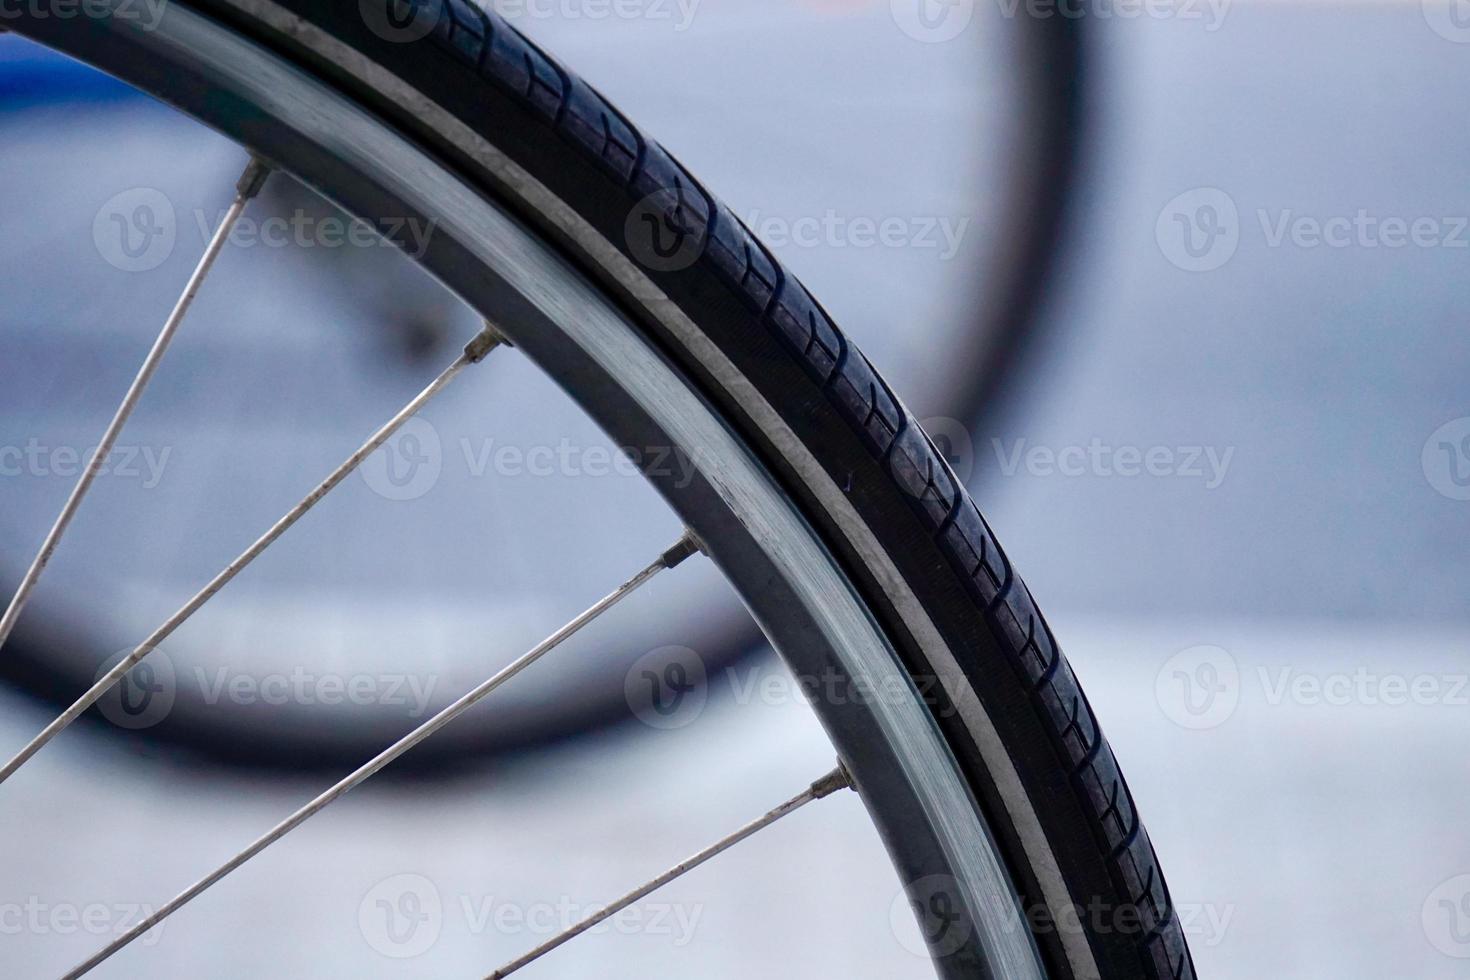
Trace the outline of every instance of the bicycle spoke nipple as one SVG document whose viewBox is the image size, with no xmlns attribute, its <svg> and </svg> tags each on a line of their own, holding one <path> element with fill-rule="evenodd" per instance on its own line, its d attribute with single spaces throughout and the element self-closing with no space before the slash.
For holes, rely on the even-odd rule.
<svg viewBox="0 0 1470 980">
<path fill-rule="evenodd" d="M 481 362 L 495 349 L 500 346 L 514 347 L 490 321 L 486 320 L 480 333 L 464 347 L 464 353 L 469 363 L 476 364 Z"/>
<path fill-rule="evenodd" d="M 692 531 L 686 530 L 683 536 L 672 546 L 660 556 L 660 563 L 668 570 L 676 567 L 688 558 L 697 553 L 703 553 L 704 549 Z"/>
<path fill-rule="evenodd" d="M 839 761 L 836 769 L 812 784 L 810 790 L 813 799 L 821 799 L 846 788 L 856 790 L 855 785 L 846 767 Z"/>
<path fill-rule="evenodd" d="M 270 165 L 257 157 L 253 157 L 236 183 L 236 191 L 241 201 L 248 200 L 257 195 L 272 171 Z"/>
</svg>

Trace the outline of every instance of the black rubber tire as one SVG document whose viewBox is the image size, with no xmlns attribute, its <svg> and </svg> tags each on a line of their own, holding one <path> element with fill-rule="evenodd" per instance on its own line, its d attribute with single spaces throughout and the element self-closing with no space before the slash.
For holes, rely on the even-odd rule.
<svg viewBox="0 0 1470 980">
<path fill-rule="evenodd" d="M 1007 111 L 1017 130 L 1006 138 L 1009 177 L 997 193 L 1005 200 L 1000 220 L 989 233 L 1005 244 L 975 277 L 967 313 L 972 328 L 946 340 L 946 370 L 926 389 L 927 412 L 965 421 L 973 431 L 984 431 L 1021 401 L 1023 378 L 1040 352 L 1050 319 L 1044 315 L 1044 299 L 1072 253 L 1061 246 L 1083 167 L 1084 134 L 1085 24 L 1078 19 L 1019 18 L 1007 24 L 1007 41 L 1018 52 L 1008 86 L 1013 103 Z M 353 763 L 376 748 L 385 732 L 372 722 L 335 724 L 329 734 L 286 718 L 267 726 L 252 725 L 248 740 L 215 712 L 184 709 L 135 737 L 156 749 L 182 752 L 209 764 L 299 772 L 329 770 Z M 611 696 L 599 702 L 585 699 L 544 709 L 531 721 L 478 735 L 471 754 L 468 739 L 451 747 L 438 743 L 394 769 L 389 778 L 457 772 L 466 757 L 491 752 L 511 753 L 608 730 L 629 721 L 625 703 Z M 95 666 L 84 652 L 94 648 L 88 636 L 63 637 L 66 628 L 37 609 L 24 620 L 0 661 L 0 681 L 59 711 L 90 685 Z M 746 658 L 764 655 L 754 624 L 747 630 L 732 629 L 706 639 L 701 648 L 711 666 L 731 666 Z M 42 83 L 51 98 L 91 97 L 93 82 L 80 83 L 78 73 L 65 72 Z M 89 713 L 82 724 L 106 725 Z"/>
<path fill-rule="evenodd" d="M 297 0 L 200 0 L 194 5 L 287 56 L 390 120 L 552 241 L 584 272 L 600 283 L 701 387 L 799 500 L 891 636 L 970 781 L 1004 853 L 1051 976 L 1080 977 L 1066 944 L 1082 937 L 1101 978 L 1189 978 L 1196 974 L 1156 856 L 1116 761 L 1078 683 L 1029 593 L 978 510 L 937 449 L 867 361 L 794 277 L 686 170 L 590 87 L 493 14 L 462 0 L 371 0 L 333 5 Z M 790 459 L 745 412 L 729 388 L 673 342 L 656 311 L 568 229 L 572 224 L 469 156 L 450 137 L 303 42 L 306 32 L 320 32 L 364 64 L 402 80 L 494 146 L 649 279 L 739 371 L 740 383 L 752 385 L 838 487 L 953 651 L 1027 799 L 1008 798 L 974 731 L 940 684 L 880 580 Z M 1068 921 L 1055 921 L 1058 903 L 1045 901 L 1038 842 L 1014 817 L 1022 808 L 1034 816 L 1051 866 L 1067 890 Z"/>
</svg>

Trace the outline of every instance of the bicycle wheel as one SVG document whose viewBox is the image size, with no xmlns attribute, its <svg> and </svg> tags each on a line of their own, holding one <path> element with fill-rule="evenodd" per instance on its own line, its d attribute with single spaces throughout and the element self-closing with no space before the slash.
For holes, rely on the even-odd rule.
<svg viewBox="0 0 1470 980">
<path fill-rule="evenodd" d="M 1193 977 L 1193 966 L 1150 841 L 1093 713 L 1030 595 L 962 485 L 880 376 L 804 290 L 693 177 L 593 90 L 491 14 L 464 2 L 372 3 L 326 10 L 300 1 L 222 0 L 168 4 L 145 22 L 131 0 L 110 0 L 64 21 L 33 7 L 8 22 L 11 28 L 104 69 L 193 115 L 381 229 L 413 219 L 436 230 L 416 257 L 579 402 L 594 419 L 642 460 L 677 452 L 690 469 L 646 468 L 645 475 L 694 534 L 649 568 L 677 565 L 698 541 L 798 677 L 820 679 L 813 702 L 909 889 L 940 973 L 947 976 Z M 483 358 L 495 334 L 474 339 L 455 371 Z M 242 200 L 260 173 L 247 171 Z"/>
<path fill-rule="evenodd" d="M 931 432 L 963 480 L 980 462 L 956 419 L 977 432 L 1005 400 L 993 396 L 1003 375 L 1024 375 L 1014 356 L 1034 319 L 1014 283 L 1040 296 L 1051 225 L 1066 170 L 1012 131 L 1019 121 L 1071 141 L 1076 127 L 1020 80 L 1046 66 L 1059 85 L 1059 43 L 1024 43 L 1044 22 L 1023 18 L 994 31 L 975 25 L 964 42 L 938 46 L 916 43 L 880 8 L 827 25 L 831 57 L 862 49 L 903 75 L 921 69 L 907 99 L 920 106 L 981 69 L 1007 85 L 1004 99 L 940 97 L 947 109 L 917 114 L 879 95 L 894 72 L 873 73 L 860 89 L 830 77 L 850 93 L 850 120 L 831 119 L 834 134 L 858 123 L 886 145 L 885 171 L 924 163 L 925 178 L 860 192 L 878 161 L 846 153 L 820 184 L 781 180 L 828 143 L 798 104 L 787 109 L 796 151 L 782 163 L 756 146 L 769 118 L 826 73 L 789 74 L 811 54 L 797 7 L 701 8 L 694 33 L 657 29 L 653 38 L 662 72 L 643 73 L 644 57 L 609 67 L 641 118 L 692 98 L 719 105 L 720 92 L 667 86 L 668 74 L 728 51 L 746 30 L 774 37 L 769 70 L 745 92 L 742 118 L 689 121 L 692 146 L 735 139 L 749 149 L 724 161 L 755 185 L 773 184 L 796 200 L 743 191 L 764 206 L 751 217 L 776 233 L 815 198 L 840 215 L 880 213 L 914 225 L 920 247 L 786 247 L 817 293 L 861 296 L 864 323 L 891 323 L 921 309 L 921 334 L 889 335 L 902 359 L 863 343 L 899 391 L 924 381 L 919 417 L 944 417 Z M 339 499 L 313 517 L 314 532 L 334 546 L 281 556 L 166 648 L 188 667 L 169 715 L 145 734 L 157 746 L 239 766 L 331 768 L 369 753 L 404 717 L 396 705 L 355 705 L 327 723 L 295 705 L 235 704 L 192 680 L 229 670 L 230 649 L 250 649 L 257 677 L 303 673 L 421 670 L 407 625 L 433 607 L 445 661 L 474 647 L 487 624 L 525 623 L 528 641 L 546 608 L 583 594 L 612 572 L 598 557 L 569 570 L 541 562 L 540 524 L 578 478 L 589 446 L 613 449 L 569 400 L 543 387 L 516 395 L 515 423 L 469 432 L 438 426 L 439 479 L 393 491 L 412 500 Z M 250 302 L 251 261 L 281 248 L 243 236 L 211 279 L 205 302 L 217 311 L 233 293 L 240 313 L 226 334 L 236 356 L 209 372 L 219 391 L 245 390 L 249 376 L 296 371 L 295 345 L 324 334 L 315 324 L 337 323 L 324 353 L 358 332 L 376 336 L 397 358 L 350 343 L 339 348 L 346 369 L 319 376 L 319 387 L 287 386 L 269 411 L 228 399 L 194 400 L 175 418 L 149 409 L 187 395 L 200 332 L 187 330 L 127 431 L 118 458 L 134 460 L 109 486 L 145 482 L 181 516 L 170 534 L 205 544 L 219 537 L 213 508 L 236 512 L 269 500 L 274 488 L 257 477 L 279 472 L 286 494 L 294 488 L 294 468 L 253 462 L 254 447 L 273 442 L 311 459 L 310 443 L 355 438 L 374 417 L 385 384 L 410 382 L 416 369 L 441 359 L 474 314 L 392 249 L 298 240 L 290 245 L 292 274 L 260 302 Z M 181 217 L 209 199 L 233 161 L 234 146 L 135 90 L 43 47 L 14 37 L 0 47 L 1 128 L 9 174 L 0 201 L 16 223 L 40 208 L 51 225 L 66 221 L 67 187 L 83 187 L 96 205 L 126 187 L 159 189 Z M 93 322 L 45 288 L 63 268 L 78 297 L 106 296 L 113 308 L 146 308 L 192 251 L 182 246 L 152 270 L 122 273 L 108 262 L 72 265 L 74 240 L 66 235 L 9 253 L 10 279 L 36 284 L 0 311 L 0 333 L 28 334 L 39 371 L 1 372 L 0 414 L 27 444 L 88 446 L 96 414 L 135 365 L 128 346 L 93 373 L 83 366 L 100 350 Z M 62 564 L 52 570 L 0 666 L 0 681 L 62 706 L 92 681 L 100 657 L 122 643 L 120 622 L 85 610 L 137 608 L 132 596 L 171 593 L 210 571 L 207 546 L 175 552 L 128 516 L 128 501 L 107 492 L 88 502 L 87 523 L 113 535 L 88 547 L 134 557 L 127 573 Z M 552 698 L 534 675 L 502 694 L 495 713 L 474 719 L 483 751 L 512 751 L 626 723 L 620 680 L 633 659 L 659 645 L 637 619 L 599 629 L 602 655 L 578 677 L 560 677 Z M 758 634 L 715 576 L 674 608 L 701 609 L 700 628 L 671 629 L 718 674 L 765 659 Z M 380 537 L 353 534 L 392 507 L 391 533 L 405 541 L 431 537 L 492 478 L 516 521 L 480 521 L 413 575 L 377 560 Z M 36 528 L 51 519 L 60 473 L 30 471 L 0 513 L 0 595 L 14 587 Z M 269 182 L 247 215 L 254 228 L 308 214 L 315 228 L 338 219 L 328 204 L 298 184 Z M 638 540 L 638 519 L 663 511 L 633 472 L 598 476 L 630 542 Z M 963 262 L 926 245 L 931 212 L 944 227 L 993 228 L 989 235 L 969 234 Z M 319 565 L 357 568 L 356 581 L 333 596 L 318 586 L 304 609 L 295 581 L 316 581 Z M 528 18 L 556 47 L 589 54 L 575 20 Z M 38 416 L 50 390 L 74 390 L 85 378 L 95 400 Z M 505 600 L 506 608 L 461 617 L 470 581 Z M 638 21 L 598 28 L 609 55 L 642 37 Z M 392 775 L 439 770 L 453 758 L 434 752 L 406 758 Z M 92 623 L 96 630 L 60 644 L 53 623 Z M 497 459 L 507 446 L 531 450 L 535 470 Z M 365 387 L 355 358 L 395 376 Z M 104 139 L 117 148 L 100 174 L 89 152 Z M 343 613 L 376 593 L 376 622 Z M 910 354 L 938 347 L 950 352 L 941 369 Z M 566 538 L 578 537 L 579 510 L 562 507 Z M 515 560 L 484 568 L 479 557 L 491 547 Z M 201 460 L 205 447 L 231 447 L 226 461 Z M 12 469 L 0 444 L 0 475 Z M 831 97 L 806 91 L 807 105 Z M 321 630 L 331 642 L 306 642 Z"/>
</svg>

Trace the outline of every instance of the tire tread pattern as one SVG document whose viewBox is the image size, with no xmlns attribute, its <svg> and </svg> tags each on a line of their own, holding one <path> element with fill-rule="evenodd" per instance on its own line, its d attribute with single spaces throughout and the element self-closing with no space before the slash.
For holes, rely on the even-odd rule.
<svg viewBox="0 0 1470 980">
<path fill-rule="evenodd" d="M 702 239 L 698 260 L 714 268 L 740 302 L 762 319 L 809 374 L 906 495 L 942 553 L 983 610 L 989 628 L 1031 687 L 1032 698 L 1070 771 L 1072 782 L 1087 806 L 1111 871 L 1141 921 L 1141 975 L 1179 980 L 1195 977 L 1191 957 L 1149 838 L 1113 754 L 1065 657 L 983 516 L 941 454 L 860 351 L 847 340 L 824 309 L 727 207 L 711 195 L 658 143 L 646 137 L 595 90 L 495 14 L 465 0 L 411 0 L 437 17 L 433 41 L 475 67 L 483 79 L 518 98 L 551 126 L 559 137 L 585 154 L 627 189 L 630 208 L 639 202 L 654 206 L 667 227 Z"/>
</svg>

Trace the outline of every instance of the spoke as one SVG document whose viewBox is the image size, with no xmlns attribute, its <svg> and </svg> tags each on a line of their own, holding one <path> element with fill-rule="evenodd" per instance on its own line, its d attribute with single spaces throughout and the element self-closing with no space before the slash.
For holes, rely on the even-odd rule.
<svg viewBox="0 0 1470 980">
<path fill-rule="evenodd" d="M 0 769 L 0 784 L 9 778 L 29 759 L 115 685 L 135 665 L 160 644 L 361 464 L 370 455 L 384 444 L 394 433 L 468 366 L 482 360 L 504 340 L 488 323 L 483 331 L 465 347 L 464 352 L 427 387 L 314 489 L 129 654 L 110 670 Z"/>
<path fill-rule="evenodd" d="M 237 182 L 235 198 L 185 286 L 107 428 L 93 456 L 83 471 L 25 574 L 0 620 L 0 649 L 5 645 L 23 609 L 47 565 L 150 380 L 209 272 L 250 199 L 257 194 L 271 171 L 265 163 L 252 158 Z"/>
<path fill-rule="evenodd" d="M 506 682 L 520 673 L 664 570 L 674 568 L 700 549 L 692 534 L 686 533 L 679 541 L 630 579 L 479 686 L 472 690 L 272 828 L 227 862 L 159 908 L 99 952 L 66 975 L 65 980 L 71 980 L 88 972 L 325 807 L 368 779 L 384 767 L 440 730 Z"/>
<path fill-rule="evenodd" d="M 534 949 L 490 974 L 487 980 L 499 980 L 517 971 L 568 941 L 616 914 L 655 891 L 809 803 L 851 786 L 851 780 L 845 768 L 839 765 L 836 769 L 812 784 L 808 789 L 743 827 L 618 899 L 598 912 L 565 930 Z"/>
</svg>

